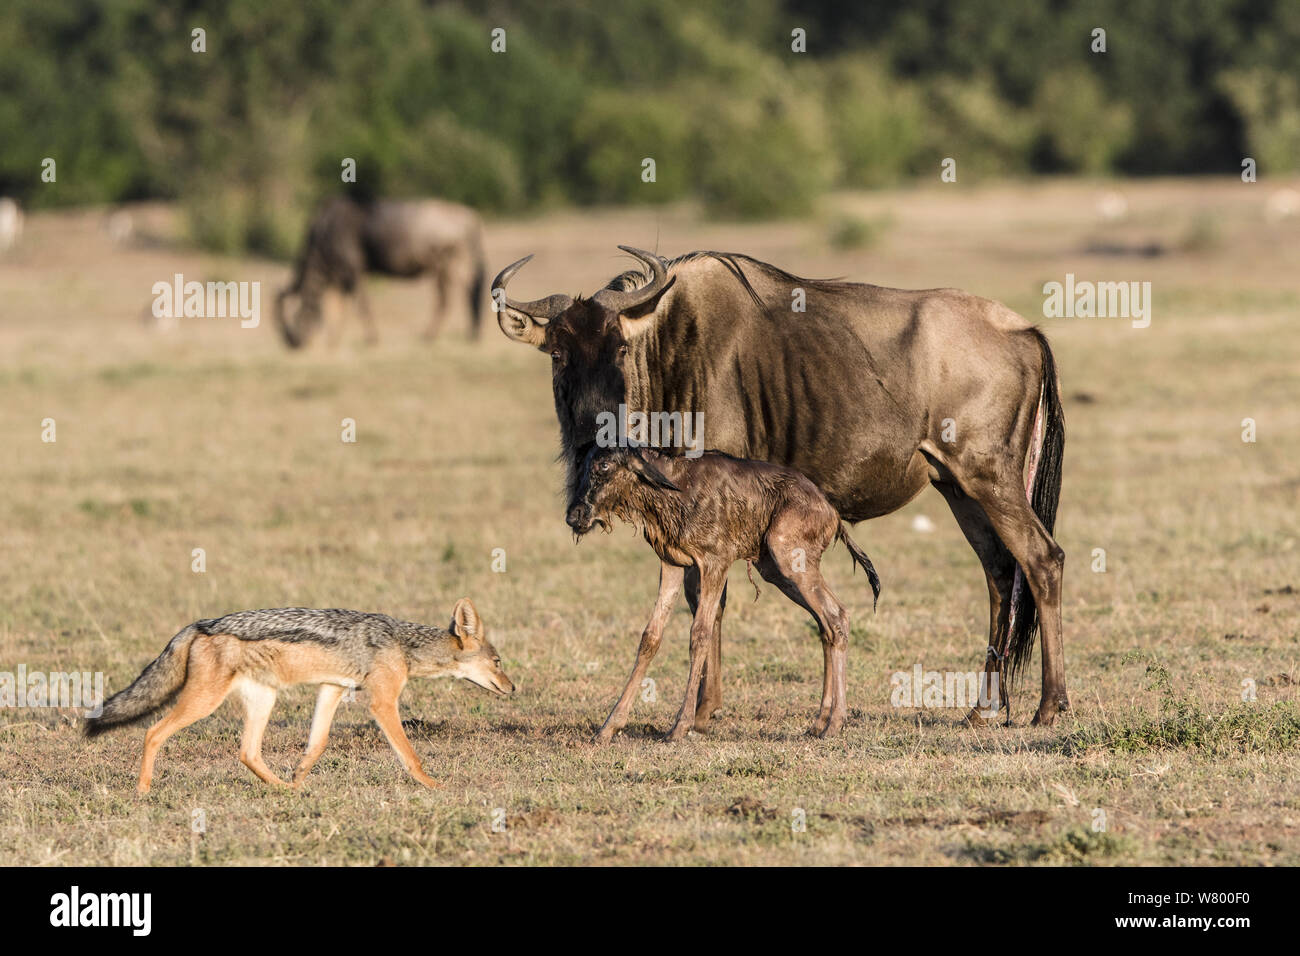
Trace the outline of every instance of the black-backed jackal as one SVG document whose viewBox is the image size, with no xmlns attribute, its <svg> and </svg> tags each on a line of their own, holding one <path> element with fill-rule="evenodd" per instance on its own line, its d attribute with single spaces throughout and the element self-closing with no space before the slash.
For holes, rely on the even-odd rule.
<svg viewBox="0 0 1300 956">
<path fill-rule="evenodd" d="M 173 710 L 147 730 L 138 787 L 140 794 L 149 792 L 157 752 L 172 734 L 212 713 L 232 691 L 239 691 L 247 711 L 239 759 L 265 783 L 299 787 L 324 750 L 335 710 L 348 688 L 361 687 L 370 693 L 370 711 L 411 775 L 427 787 L 441 786 L 426 774 L 403 729 L 398 711 L 398 699 L 409 677 L 450 677 L 466 679 L 502 697 L 514 693 L 514 685 L 501 668 L 500 657 L 486 637 L 484 626 L 469 598 L 457 601 L 448 629 L 395 620 L 387 615 L 338 609 L 325 610 L 294 608 L 244 611 L 193 623 L 174 636 L 163 651 L 130 686 L 105 701 L 102 715 L 86 721 L 86 736 L 138 723 L 174 700 Z M 304 683 L 320 685 L 307 748 L 289 785 L 266 766 L 261 751 L 263 734 L 280 688 Z"/>
</svg>

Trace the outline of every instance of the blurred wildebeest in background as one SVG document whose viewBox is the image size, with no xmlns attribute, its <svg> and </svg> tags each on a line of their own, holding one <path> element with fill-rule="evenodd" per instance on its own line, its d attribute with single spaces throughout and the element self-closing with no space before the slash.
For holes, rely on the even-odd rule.
<svg viewBox="0 0 1300 956">
<path fill-rule="evenodd" d="M 362 201 L 339 197 L 324 202 L 312 222 L 290 286 L 279 293 L 276 303 L 276 321 L 289 347 L 302 347 L 321 323 L 325 292 L 336 291 L 353 297 L 365 326 L 367 342 L 376 342 L 378 335 L 361 280 L 367 272 L 406 278 L 433 277 L 435 306 L 424 336 L 430 340 L 438 334 L 450 303 L 458 299 L 468 306 L 472 336 L 479 337 L 484 271 L 481 222 L 476 212 L 464 206 L 440 200 Z M 296 297 L 298 305 L 291 316 L 286 312 L 287 299 Z"/>
<path fill-rule="evenodd" d="M 557 295 L 522 303 L 505 297 L 503 288 L 528 259 L 507 266 L 492 285 L 503 290 L 498 322 L 509 337 L 549 354 L 570 498 L 578 485 L 583 461 L 597 440 L 601 413 L 628 411 L 703 414 L 705 447 L 794 467 L 816 482 L 845 521 L 858 521 L 895 512 L 931 484 L 943 495 L 985 570 L 991 606 L 986 671 L 1000 674 L 1001 702 L 1042 627 L 1042 693 L 1034 724 L 1049 725 L 1068 707 L 1061 630 L 1061 594 L 1064 554 L 1052 536 L 1061 482 L 1064 424 L 1054 358 L 1042 331 L 1002 304 L 954 289 L 902 290 L 850 282 L 804 279 L 744 255 L 697 251 L 667 262 L 652 254 L 622 246 L 649 270 L 623 273 L 588 299 Z M 695 717 L 699 729 L 720 703 L 720 609 Z M 688 572 L 684 586 L 693 612 L 700 597 L 700 575 Z M 968 716 L 972 724 L 984 720 L 978 708 Z"/>
<path fill-rule="evenodd" d="M 0 197 L 0 252 L 9 249 L 16 243 L 21 236 L 23 225 L 23 214 L 20 206 L 14 199 L 7 197 Z"/>
</svg>

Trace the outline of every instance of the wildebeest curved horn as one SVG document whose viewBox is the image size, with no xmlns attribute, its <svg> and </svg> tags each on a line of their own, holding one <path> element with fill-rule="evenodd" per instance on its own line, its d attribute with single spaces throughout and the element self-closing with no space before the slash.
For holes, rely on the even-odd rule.
<svg viewBox="0 0 1300 956">
<path fill-rule="evenodd" d="M 666 264 L 663 259 L 656 255 L 633 247 L 619 245 L 619 249 L 632 255 L 648 266 L 652 273 L 651 281 L 645 286 L 635 289 L 622 291 L 604 288 L 593 295 L 592 300 L 616 312 L 624 312 L 633 310 L 655 299 L 674 281 L 668 277 Z"/>
<path fill-rule="evenodd" d="M 557 317 L 573 304 L 573 300 L 569 295 L 555 294 L 542 299 L 526 302 L 518 302 L 503 295 L 504 305 L 515 311 L 523 313 L 537 319 L 551 320 Z M 491 288 L 494 299 L 496 298 L 496 290 L 500 289 L 503 293 L 508 282 L 523 266 L 533 258 L 531 254 L 508 266 L 499 273 L 493 281 Z"/>
</svg>

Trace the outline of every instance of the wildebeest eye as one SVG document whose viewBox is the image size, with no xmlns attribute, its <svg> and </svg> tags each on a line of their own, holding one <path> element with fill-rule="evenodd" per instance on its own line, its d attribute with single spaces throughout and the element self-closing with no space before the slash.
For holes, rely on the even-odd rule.
<svg viewBox="0 0 1300 956">
<path fill-rule="evenodd" d="M 612 467 L 612 463 L 608 460 L 606 460 L 601 462 L 598 466 L 599 471 L 603 473 L 609 472 Z"/>
<path fill-rule="evenodd" d="M 553 360 L 559 362 L 563 360 L 563 354 L 561 350 L 557 348 L 551 352 L 551 356 Z"/>
</svg>

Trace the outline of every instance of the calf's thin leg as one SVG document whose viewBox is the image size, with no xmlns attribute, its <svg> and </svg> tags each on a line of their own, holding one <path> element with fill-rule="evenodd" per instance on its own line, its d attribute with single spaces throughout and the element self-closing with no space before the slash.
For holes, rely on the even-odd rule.
<svg viewBox="0 0 1300 956">
<path fill-rule="evenodd" d="M 663 562 L 661 569 L 658 597 L 648 623 L 643 631 L 633 671 L 618 701 L 596 736 L 596 742 L 600 744 L 608 743 L 616 733 L 625 726 L 637 692 L 648 668 L 660 645 L 664 628 L 683 583 L 684 569 Z"/>
<path fill-rule="evenodd" d="M 704 667 L 703 678 L 697 700 L 694 730 L 701 731 L 705 729 L 712 715 L 722 704 L 721 677 L 722 618 L 725 613 L 727 594 L 725 578 L 718 613 L 715 620 L 713 636 Z M 700 586 L 700 573 L 697 566 L 686 569 L 685 579 L 686 597 L 693 616 L 697 612 Z"/>
<path fill-rule="evenodd" d="M 715 630 L 726 580 L 727 567 L 708 565 L 700 568 L 700 587 L 698 605 L 692 622 L 690 646 L 690 665 L 684 701 L 667 739 L 671 741 L 678 741 L 686 737 L 696 724 L 697 698 L 704 672 L 705 663 L 710 651 L 710 642 L 716 639 Z"/>
<path fill-rule="evenodd" d="M 820 554 L 814 551 L 806 553 L 804 570 L 795 570 L 783 547 L 781 551 L 769 550 L 758 564 L 760 574 L 790 599 L 808 612 L 817 624 L 823 647 L 824 667 L 822 702 L 811 732 L 819 736 L 833 736 L 841 730 L 847 713 L 846 686 L 847 643 L 850 625 L 848 614 L 827 585 L 819 570 Z"/>
</svg>

